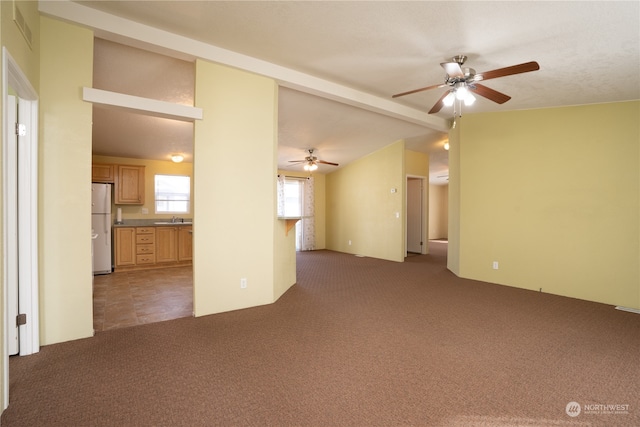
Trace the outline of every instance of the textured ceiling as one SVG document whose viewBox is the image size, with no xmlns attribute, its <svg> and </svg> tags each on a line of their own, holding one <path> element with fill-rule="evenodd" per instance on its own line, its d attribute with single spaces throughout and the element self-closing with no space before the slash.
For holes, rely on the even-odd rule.
<svg viewBox="0 0 640 427">
<path fill-rule="evenodd" d="M 540 71 L 487 81 L 486 85 L 511 96 L 512 100 L 500 106 L 481 97 L 466 113 L 529 109 L 632 100 L 640 99 L 640 2 L 387 2 L 280 2 L 100 1 L 78 3 L 121 17 L 284 67 L 390 100 L 392 94 L 442 82 L 445 74 L 438 64 L 458 54 L 468 55 L 467 65 L 481 72 L 534 60 L 540 64 Z M 441 148 L 446 135 L 438 130 L 342 104 L 298 90 L 284 88 L 280 96 L 279 166 L 286 167 L 288 160 L 303 157 L 305 148 L 316 147 L 320 158 L 343 164 L 401 138 L 407 139 L 409 148 L 430 153 L 434 164 L 433 175 L 446 174 L 446 156 Z M 443 88 L 395 99 L 396 104 L 427 112 L 440 96 Z M 453 112 L 445 108 L 437 116 L 449 119 Z"/>
</svg>

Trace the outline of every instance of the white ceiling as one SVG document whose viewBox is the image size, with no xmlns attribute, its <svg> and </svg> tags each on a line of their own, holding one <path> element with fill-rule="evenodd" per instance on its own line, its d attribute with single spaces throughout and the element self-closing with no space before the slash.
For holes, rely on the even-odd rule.
<svg viewBox="0 0 640 427">
<path fill-rule="evenodd" d="M 384 111 L 410 108 L 426 114 L 445 89 L 436 89 L 391 100 L 392 94 L 444 82 L 444 73 L 439 64 L 458 54 L 468 55 L 467 65 L 480 72 L 535 60 L 541 65 L 539 71 L 487 81 L 486 85 L 513 97 L 506 104 L 499 105 L 482 98 L 464 111 L 470 113 L 553 107 L 635 100 L 640 99 L 640 1 L 615 2 L 481 2 L 380 1 L 376 2 L 270 1 L 84 1 L 75 3 L 257 59 L 269 66 L 275 65 L 335 84 L 355 91 L 350 103 L 338 103 L 332 94 L 324 94 L 315 87 L 281 81 L 279 113 L 279 168 L 289 168 L 288 160 L 303 158 L 307 148 L 316 148 L 319 158 L 343 165 L 399 139 L 406 139 L 409 149 L 431 153 L 432 177 L 446 174 L 446 155 L 442 147 L 446 136 L 441 127 L 422 122 Z M 136 137 L 139 153 L 132 157 L 166 158 L 173 147 L 163 148 L 163 132 L 147 133 L 152 142 L 144 142 L 144 131 Z M 96 123 L 102 133 L 128 129 Z M 450 120 L 453 111 L 445 107 L 437 116 Z M 370 107 L 381 99 L 387 103 L 382 110 Z M 109 147 L 100 147 L 100 139 L 94 135 L 97 150 L 107 152 Z M 126 43 L 129 39 L 106 34 L 107 38 Z M 320 172 L 329 172 L 332 166 L 321 166 Z M 69 14 L 68 20 L 82 20 Z"/>
</svg>

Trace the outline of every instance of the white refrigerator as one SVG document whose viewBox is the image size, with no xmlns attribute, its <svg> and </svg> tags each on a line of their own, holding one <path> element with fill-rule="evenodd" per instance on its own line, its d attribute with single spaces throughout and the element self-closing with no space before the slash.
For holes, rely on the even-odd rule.
<svg viewBox="0 0 640 427">
<path fill-rule="evenodd" d="M 92 183 L 92 228 L 97 237 L 93 242 L 93 274 L 108 274 L 112 272 L 112 253 L 111 244 L 112 240 L 111 233 L 112 228 L 111 207 L 111 195 L 112 193 L 111 184 Z"/>
</svg>

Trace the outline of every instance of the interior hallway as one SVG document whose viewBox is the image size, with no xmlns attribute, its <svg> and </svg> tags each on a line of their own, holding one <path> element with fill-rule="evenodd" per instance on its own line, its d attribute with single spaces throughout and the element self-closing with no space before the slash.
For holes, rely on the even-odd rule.
<svg viewBox="0 0 640 427">
<path fill-rule="evenodd" d="M 193 277 L 192 266 L 170 268 L 116 273 L 94 276 L 94 291 L 93 306 L 94 330 L 97 332 L 185 317 L 193 316 Z"/>
</svg>

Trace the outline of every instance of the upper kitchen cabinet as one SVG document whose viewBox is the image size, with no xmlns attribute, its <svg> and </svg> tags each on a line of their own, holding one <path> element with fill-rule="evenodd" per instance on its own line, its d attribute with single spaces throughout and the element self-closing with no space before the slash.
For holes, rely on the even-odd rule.
<svg viewBox="0 0 640 427">
<path fill-rule="evenodd" d="M 114 172 L 115 166 L 112 164 L 98 164 L 94 163 L 92 166 L 92 182 L 99 183 L 114 183 Z"/>
<path fill-rule="evenodd" d="M 115 176 L 115 204 L 143 205 L 145 200 L 145 166 L 129 165 L 117 165 Z"/>
</svg>

